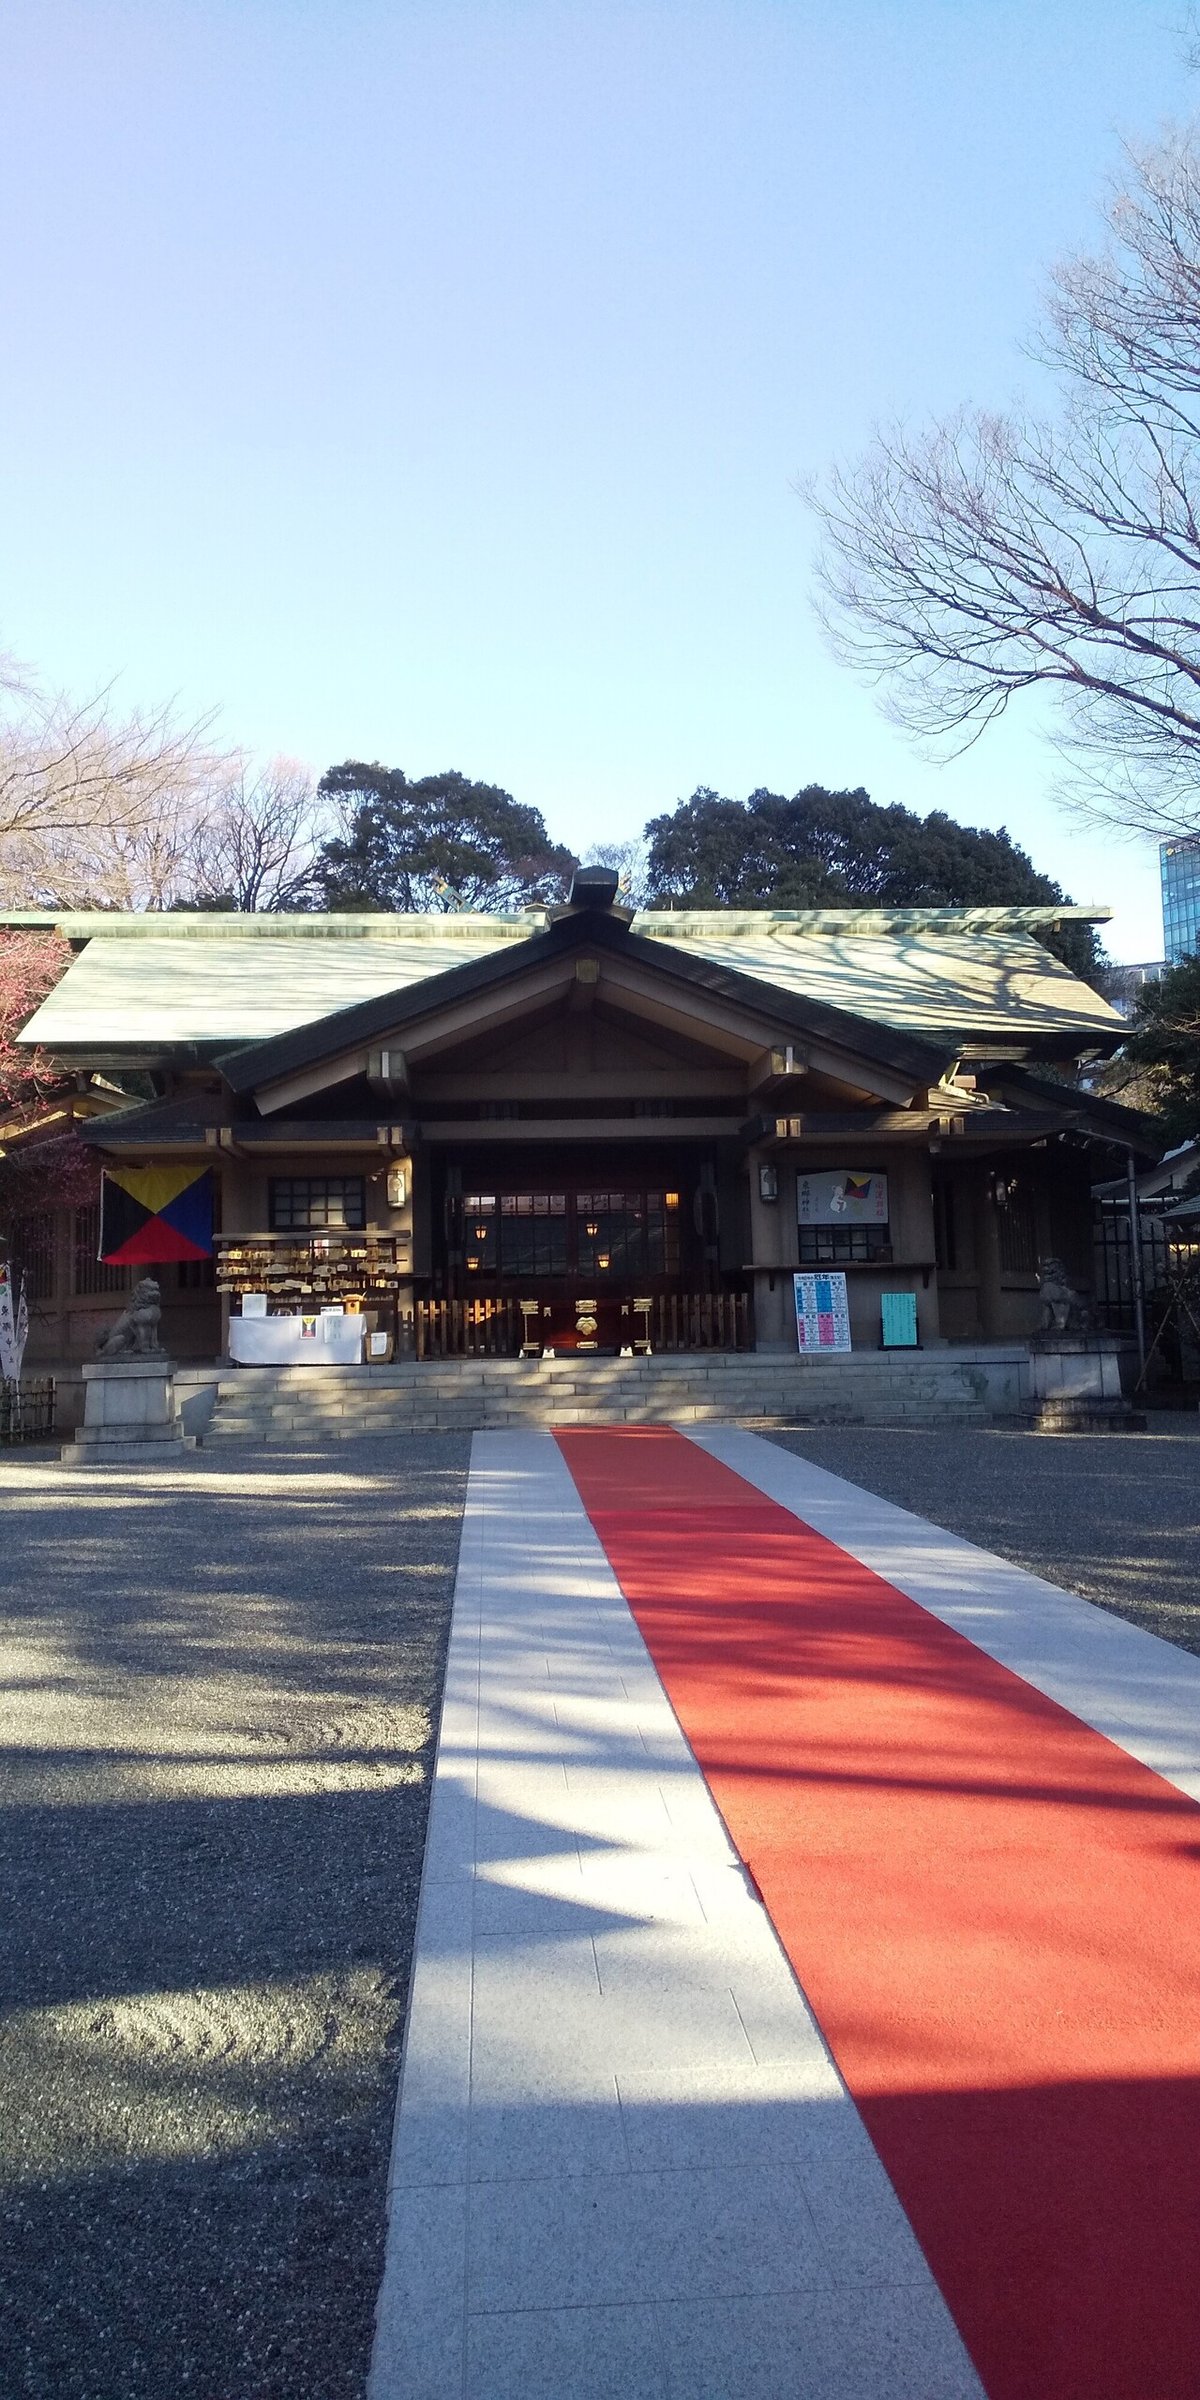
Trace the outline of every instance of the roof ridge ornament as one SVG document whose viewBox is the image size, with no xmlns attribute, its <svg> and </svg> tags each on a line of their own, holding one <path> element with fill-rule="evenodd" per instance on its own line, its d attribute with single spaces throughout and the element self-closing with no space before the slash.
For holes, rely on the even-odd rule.
<svg viewBox="0 0 1200 2400">
<path fill-rule="evenodd" d="M 568 894 L 568 908 L 611 911 L 617 897 L 620 879 L 618 870 L 600 865 L 577 865 L 574 870 Z"/>
<path fill-rule="evenodd" d="M 628 928 L 636 912 L 631 908 L 617 904 L 622 888 L 619 870 L 598 865 L 577 865 L 574 869 L 566 903 L 549 909 L 547 915 L 551 923 L 582 916 L 605 918 L 609 923 Z"/>
</svg>

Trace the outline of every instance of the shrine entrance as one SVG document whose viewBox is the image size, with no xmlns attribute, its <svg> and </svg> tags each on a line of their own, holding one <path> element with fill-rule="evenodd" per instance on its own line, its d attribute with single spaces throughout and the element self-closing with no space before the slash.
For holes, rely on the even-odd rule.
<svg viewBox="0 0 1200 2400">
<path fill-rule="evenodd" d="M 417 1196 L 428 1211 L 427 1283 L 417 1291 L 418 1355 L 552 1353 L 611 1358 L 630 1352 L 748 1346 L 752 1339 L 742 1263 L 747 1237 L 737 1202 L 745 1171 L 734 1148 L 676 1139 L 597 1139 L 590 1127 L 586 1139 L 552 1143 L 500 1139 L 440 1149 L 428 1140 Z"/>
<path fill-rule="evenodd" d="M 465 1190 L 458 1205 L 462 1296 L 515 1297 L 523 1317 L 523 1347 L 608 1355 L 649 1344 L 649 1314 L 656 1294 L 680 1288 L 684 1248 L 682 1189 L 662 1182 L 585 1182 L 561 1177 L 558 1188 L 498 1189 L 498 1178 L 487 1188 Z"/>
</svg>

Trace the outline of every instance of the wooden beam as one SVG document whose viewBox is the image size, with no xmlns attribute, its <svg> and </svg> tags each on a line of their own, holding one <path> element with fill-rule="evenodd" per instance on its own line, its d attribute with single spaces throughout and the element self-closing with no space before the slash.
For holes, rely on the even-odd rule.
<svg viewBox="0 0 1200 2400">
<path fill-rule="evenodd" d="M 393 1045 L 385 1034 L 378 1045 L 380 1051 L 402 1047 L 410 1074 L 420 1060 L 459 1045 L 477 1030 L 495 1031 L 527 1015 L 538 1002 L 561 995 L 569 982 L 573 961 L 559 961 L 509 987 L 500 1005 L 493 990 L 432 1014 L 423 1029 L 420 1022 L 409 1024 Z M 260 1087 L 254 1095 L 260 1114 L 265 1116 L 308 1096 L 366 1073 L 373 1046 L 361 1045 Z"/>
<path fill-rule="evenodd" d="M 368 1051 L 361 1049 L 343 1055 L 336 1060 L 315 1064 L 255 1093 L 255 1101 L 261 1116 L 270 1116 L 284 1108 L 364 1074 L 368 1063 Z"/>
<path fill-rule="evenodd" d="M 621 1100 L 666 1098 L 704 1100 L 742 1097 L 746 1088 L 739 1068 L 716 1064 L 712 1068 L 664 1069 L 597 1069 L 569 1079 L 564 1069 L 511 1072 L 507 1069 L 470 1072 L 429 1070 L 418 1077 L 418 1104 L 432 1100 L 463 1102 L 495 1100 L 498 1095 L 513 1101 Z"/>
<path fill-rule="evenodd" d="M 654 1144 L 661 1148 L 679 1141 L 736 1139 L 741 1129 L 738 1120 L 731 1115 L 660 1118 L 589 1118 L 422 1121 L 419 1130 L 424 1147 L 495 1145 L 527 1146 L 552 1143 Z"/>
<path fill-rule="evenodd" d="M 684 1000 L 642 968 L 627 961 L 605 960 L 602 973 L 604 995 L 612 1003 L 698 1040 L 706 1039 L 750 1064 L 765 1051 L 779 1047 L 777 1020 L 771 1023 L 771 994 L 764 985 L 762 1015 L 693 985 Z M 865 1095 L 904 1106 L 911 1098 L 915 1087 L 910 1078 L 827 1040 L 804 1036 L 801 1044 L 808 1068 Z"/>
<path fill-rule="evenodd" d="M 923 1110 L 868 1109 L 859 1111 L 785 1113 L 782 1109 L 775 1113 L 754 1118 L 743 1131 L 743 1138 L 777 1143 L 808 1144 L 833 1141 L 926 1140 L 937 1131 L 939 1120 Z"/>
<path fill-rule="evenodd" d="M 404 1043 L 411 1071 L 423 1061 L 466 1042 L 477 1030 L 491 1034 L 521 1020 L 549 1000 L 562 999 L 572 981 L 574 960 L 559 960 L 505 988 L 502 998 L 494 988 L 432 1015 L 425 1025 L 413 1024 L 405 1028 Z"/>
<path fill-rule="evenodd" d="M 771 1023 L 770 998 L 765 992 L 761 1020 L 697 986 L 681 987 L 651 974 L 648 970 L 605 957 L 601 975 L 602 996 L 610 1008 L 704 1044 L 746 1064 L 771 1043 L 774 1029 Z"/>
</svg>

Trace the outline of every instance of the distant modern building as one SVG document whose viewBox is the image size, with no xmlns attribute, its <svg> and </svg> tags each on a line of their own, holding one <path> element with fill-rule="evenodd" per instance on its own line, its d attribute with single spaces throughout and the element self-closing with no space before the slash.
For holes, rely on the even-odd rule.
<svg viewBox="0 0 1200 2400">
<path fill-rule="evenodd" d="M 1163 842 L 1160 846 L 1160 858 L 1165 957 L 1168 963 L 1173 964 L 1200 951 L 1200 835 Z"/>
<path fill-rule="evenodd" d="M 1146 985 L 1161 980 L 1167 961 L 1161 960 L 1113 964 L 1105 969 L 1100 988 L 1112 1007 L 1124 1018 L 1131 1018 L 1135 1012 L 1141 994 Z"/>
</svg>

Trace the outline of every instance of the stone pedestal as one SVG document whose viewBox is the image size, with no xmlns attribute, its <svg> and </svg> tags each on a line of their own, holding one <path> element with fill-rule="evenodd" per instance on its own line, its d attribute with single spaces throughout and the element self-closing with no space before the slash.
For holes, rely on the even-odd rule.
<svg viewBox="0 0 1200 2400">
<path fill-rule="evenodd" d="M 1113 1334 L 1077 1334 L 1053 1332 L 1033 1336 L 1029 1344 L 1033 1423 L 1042 1431 L 1145 1430 L 1145 1417 L 1135 1416 L 1121 1390 L 1120 1370 L 1121 1336 Z"/>
<path fill-rule="evenodd" d="M 82 1367 L 85 1395 L 84 1420 L 73 1441 L 60 1455 L 63 1465 L 87 1466 L 103 1464 L 139 1466 L 176 1463 L 184 1449 L 194 1447 L 194 1438 L 186 1435 L 176 1409 L 172 1362 L 164 1355 L 130 1359 L 98 1360 Z"/>
</svg>

